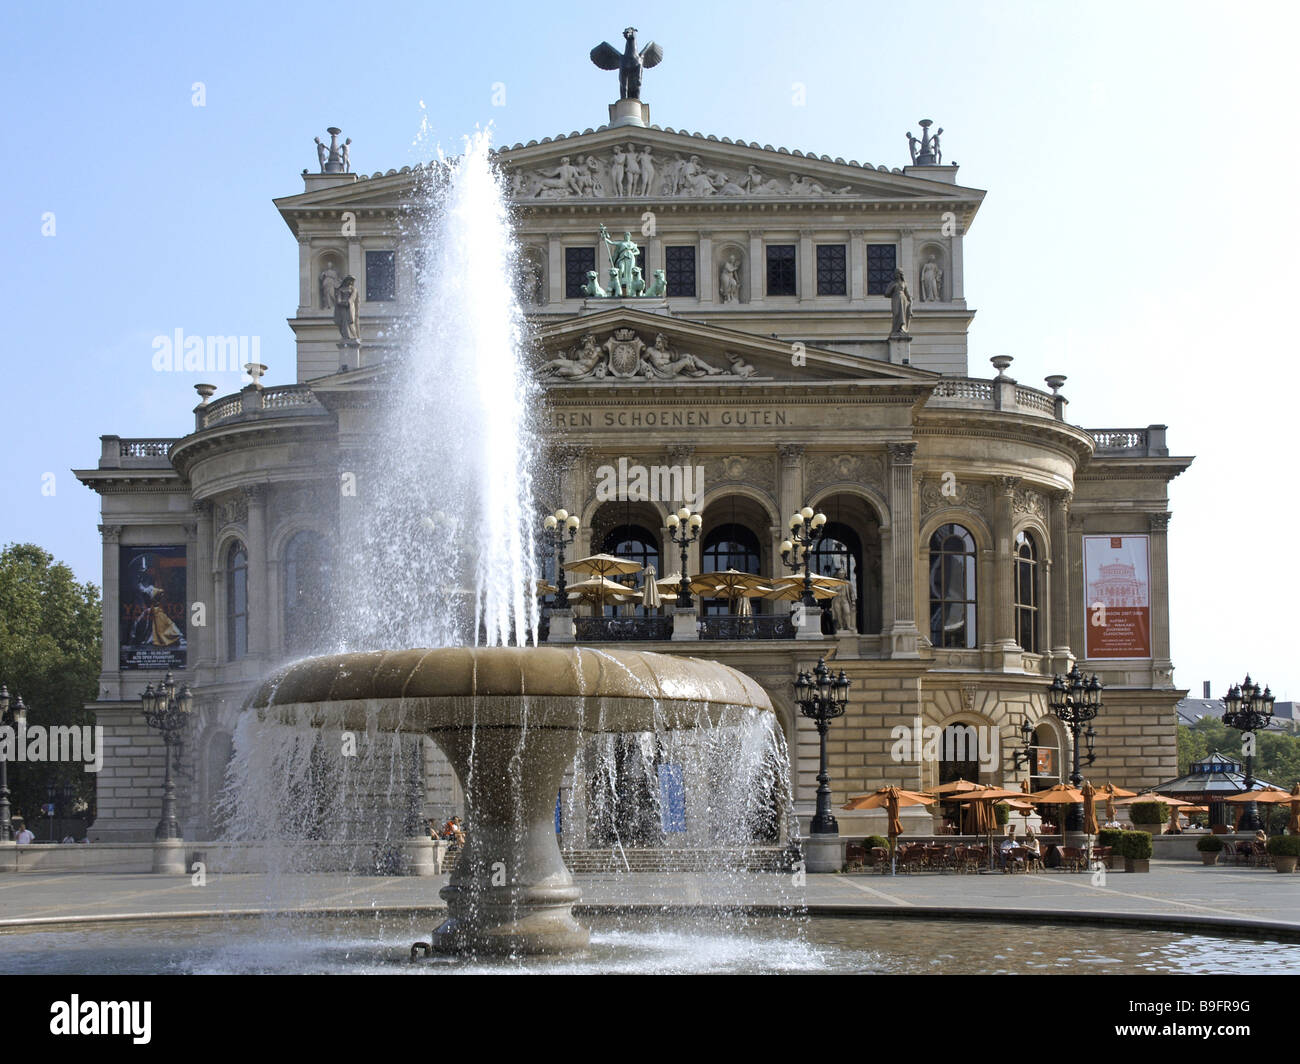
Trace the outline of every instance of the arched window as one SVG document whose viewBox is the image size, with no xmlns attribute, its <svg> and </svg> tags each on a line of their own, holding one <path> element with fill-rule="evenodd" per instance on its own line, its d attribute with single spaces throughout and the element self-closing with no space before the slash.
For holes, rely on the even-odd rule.
<svg viewBox="0 0 1300 1064">
<path fill-rule="evenodd" d="M 602 549 L 604 553 L 636 562 L 642 566 L 643 574 L 626 578 L 628 583 L 635 586 L 638 579 L 644 579 L 644 568 L 654 566 L 657 579 L 663 576 L 660 553 L 657 537 L 650 530 L 638 525 L 625 524 L 614 528 L 605 536 Z M 607 606 L 608 615 L 617 615 L 617 607 Z M 646 615 L 646 608 L 637 606 L 636 611 L 641 615 Z"/>
<path fill-rule="evenodd" d="M 1015 539 L 1015 618 L 1018 643 L 1023 650 L 1035 653 L 1039 652 L 1039 572 L 1037 543 L 1031 533 L 1021 531 Z"/>
<path fill-rule="evenodd" d="M 300 531 L 289 540 L 284 553 L 284 648 L 286 653 L 303 653 L 319 648 L 323 628 L 328 616 L 329 569 L 324 540 L 317 532 Z"/>
<path fill-rule="evenodd" d="M 1031 748 L 1031 761 L 1030 765 L 1031 785 L 1034 790 L 1047 789 L 1062 781 L 1062 752 L 1055 733 L 1051 727 L 1045 724 L 1039 724 L 1034 730 Z"/>
<path fill-rule="evenodd" d="M 974 539 L 966 528 L 955 524 L 946 524 L 935 530 L 930 541 L 930 638 L 935 647 L 972 649 L 976 647 L 976 564 Z"/>
<path fill-rule="evenodd" d="M 705 536 L 702 546 L 702 572 L 721 572 L 730 569 L 756 575 L 760 574 L 761 556 L 758 538 L 747 526 L 732 523 L 718 526 Z M 730 603 L 725 599 L 703 599 L 703 615 L 716 615 L 730 612 Z"/>
<path fill-rule="evenodd" d="M 233 661 L 244 657 L 248 651 L 248 603 L 247 580 L 248 559 L 246 549 L 243 544 L 237 541 L 228 550 L 225 564 L 227 632 L 227 659 Z"/>
</svg>

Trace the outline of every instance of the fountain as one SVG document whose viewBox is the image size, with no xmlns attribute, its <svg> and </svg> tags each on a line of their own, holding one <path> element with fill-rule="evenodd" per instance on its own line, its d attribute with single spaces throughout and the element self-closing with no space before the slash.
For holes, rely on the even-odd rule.
<svg viewBox="0 0 1300 1064">
<path fill-rule="evenodd" d="M 737 724 L 747 715 L 772 710 L 767 695 L 758 684 L 729 667 L 697 659 L 631 651 L 545 648 L 480 647 L 429 649 L 328 656 L 296 663 L 265 683 L 250 702 L 261 718 L 287 725 L 427 733 L 451 761 L 466 791 L 468 842 L 448 886 L 442 890 L 450 915 L 433 936 L 434 949 L 492 954 L 557 953 L 585 948 L 589 934 L 571 915 L 580 894 L 561 857 L 552 817 L 561 778 L 583 735 L 596 730 L 627 732 Z"/>
<path fill-rule="evenodd" d="M 346 602 L 334 608 L 347 652 L 294 662 L 266 681 L 248 704 L 270 726 L 429 736 L 451 763 L 465 792 L 467 842 L 443 895 L 450 914 L 428 944 L 438 951 L 517 955 L 581 951 L 590 937 L 571 912 L 580 894 L 562 858 L 553 821 L 562 780 L 586 736 L 727 727 L 759 721 L 776 736 L 768 695 L 752 680 L 717 662 L 649 653 L 535 646 L 536 632 L 533 472 L 537 448 L 530 422 L 538 395 L 522 358 L 524 325 L 510 282 L 518 256 L 486 135 L 478 134 L 457 161 L 435 164 L 417 238 L 426 250 L 420 313 L 407 327 L 406 356 L 390 369 L 390 383 L 356 538 L 343 549 L 353 561 Z"/>
</svg>

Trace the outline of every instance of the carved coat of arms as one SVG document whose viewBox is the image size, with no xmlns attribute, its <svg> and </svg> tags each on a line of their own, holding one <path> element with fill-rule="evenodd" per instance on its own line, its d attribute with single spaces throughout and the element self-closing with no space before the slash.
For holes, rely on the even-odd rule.
<svg viewBox="0 0 1300 1064">
<path fill-rule="evenodd" d="M 618 329 L 603 345 L 608 354 L 608 366 L 610 374 L 619 378 L 627 378 L 635 376 L 641 371 L 641 352 L 647 345 L 630 329 Z"/>
</svg>

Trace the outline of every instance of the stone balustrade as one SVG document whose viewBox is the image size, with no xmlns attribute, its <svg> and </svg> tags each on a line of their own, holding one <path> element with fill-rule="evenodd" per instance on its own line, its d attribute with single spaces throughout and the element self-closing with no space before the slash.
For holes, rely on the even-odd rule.
<svg viewBox="0 0 1300 1064">
<path fill-rule="evenodd" d="M 1105 428 L 1085 430 L 1094 438 L 1097 455 L 1124 457 L 1167 457 L 1169 453 L 1166 440 L 1166 425 L 1151 425 L 1144 428 Z"/>
<path fill-rule="evenodd" d="M 176 438 L 122 438 L 115 435 L 101 436 L 101 454 L 99 465 L 100 469 L 157 467 L 165 468 L 170 466 L 169 453 L 171 446 L 176 442 Z"/>
<path fill-rule="evenodd" d="M 295 384 L 265 388 L 249 385 L 239 392 L 199 406 L 195 411 L 195 431 L 200 431 L 218 424 L 250 416 L 315 415 L 325 413 L 324 409 L 306 385 Z"/>
<path fill-rule="evenodd" d="M 936 386 L 927 405 L 934 408 L 987 409 L 1064 420 L 1066 400 L 1062 397 L 1019 385 L 1009 377 L 986 379 L 959 377 L 943 377 Z"/>
</svg>

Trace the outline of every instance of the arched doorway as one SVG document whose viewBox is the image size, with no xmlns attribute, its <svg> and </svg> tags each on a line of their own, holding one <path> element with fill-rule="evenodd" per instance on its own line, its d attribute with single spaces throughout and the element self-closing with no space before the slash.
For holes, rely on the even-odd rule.
<svg viewBox="0 0 1300 1064">
<path fill-rule="evenodd" d="M 812 567 L 824 576 L 835 576 L 839 569 L 844 568 L 854 590 L 856 630 L 862 634 L 880 634 L 882 625 L 881 520 L 872 504 L 861 496 L 839 492 L 816 503 L 815 508 L 826 514 L 828 519 L 824 536 L 813 553 Z"/>
</svg>

